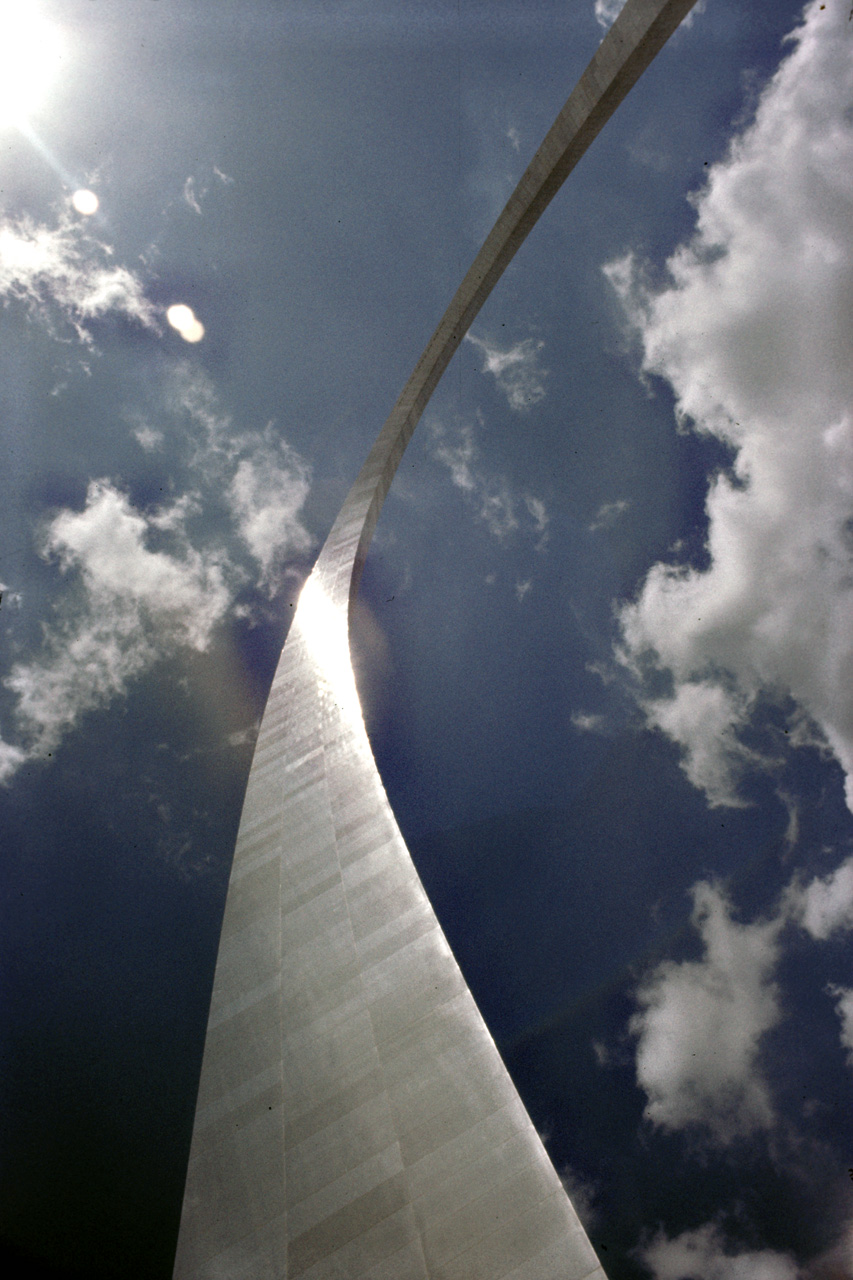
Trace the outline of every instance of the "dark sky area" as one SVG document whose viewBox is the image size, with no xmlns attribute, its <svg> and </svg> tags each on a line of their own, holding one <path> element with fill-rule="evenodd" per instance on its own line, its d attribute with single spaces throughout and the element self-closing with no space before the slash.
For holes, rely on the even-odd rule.
<svg viewBox="0 0 853 1280">
<path fill-rule="evenodd" d="M 707 0 L 678 31 L 591 148 L 508 269 L 439 386 L 404 458 L 375 533 L 354 620 L 354 654 L 365 719 L 391 805 L 466 978 L 612 1280 L 836 1280 L 853 1277 L 853 818 L 853 361 L 853 29 L 847 1 Z M 0 746 L 0 1241 L 12 1275 L 169 1280 L 221 914 L 255 731 L 298 591 L 366 453 L 469 263 L 620 5 L 612 0 L 42 0 L 0 8 Z"/>
</svg>

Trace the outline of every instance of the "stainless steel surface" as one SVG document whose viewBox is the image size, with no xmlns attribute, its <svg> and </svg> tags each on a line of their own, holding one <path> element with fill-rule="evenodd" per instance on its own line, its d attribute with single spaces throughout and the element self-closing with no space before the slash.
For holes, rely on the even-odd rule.
<svg viewBox="0 0 853 1280">
<path fill-rule="evenodd" d="M 580 156 L 695 0 L 628 0 L 499 218 L 407 384 L 354 484 L 302 594 L 269 696 L 249 778 L 223 922 L 174 1273 L 176 1280 L 356 1279 L 387 1280 L 604 1280 L 604 1273 L 508 1075 L 443 936 L 394 820 L 370 751 L 350 663 L 348 617 L 370 536 L 401 455 L 440 375 L 507 263 Z"/>
</svg>

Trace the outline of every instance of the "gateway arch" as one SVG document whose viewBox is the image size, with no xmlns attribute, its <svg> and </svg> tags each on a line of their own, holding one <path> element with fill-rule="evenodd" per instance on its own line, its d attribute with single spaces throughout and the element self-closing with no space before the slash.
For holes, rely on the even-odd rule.
<svg viewBox="0 0 853 1280">
<path fill-rule="evenodd" d="M 375 442 L 302 592 L 272 685 L 255 748 L 232 867 L 214 981 L 174 1271 L 175 1280 L 285 1280 L 606 1280 L 599 1261 L 520 1100 L 441 931 L 392 814 L 368 743 L 350 661 L 348 621 L 370 538 L 401 455 L 442 373 L 507 264 L 584 151 L 691 7 L 695 0 L 627 0 L 482 247 Z"/>
</svg>

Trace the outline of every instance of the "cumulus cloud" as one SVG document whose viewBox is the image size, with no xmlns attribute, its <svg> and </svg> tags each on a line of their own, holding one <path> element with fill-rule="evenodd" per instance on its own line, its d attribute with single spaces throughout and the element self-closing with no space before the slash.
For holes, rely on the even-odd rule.
<svg viewBox="0 0 853 1280">
<path fill-rule="evenodd" d="M 639 700 L 649 724 L 660 729 L 683 747 L 682 767 L 693 784 L 704 790 L 711 806 L 741 807 L 744 802 L 739 798 L 733 780 L 736 766 L 754 758 L 738 739 L 735 729 L 747 722 L 749 705 L 739 693 L 710 680 L 693 680 L 677 685 L 673 697 Z M 625 633 L 630 645 L 630 628 L 627 624 Z"/>
<path fill-rule="evenodd" d="M 172 550 L 153 550 L 149 544 L 153 523 L 132 508 L 127 497 L 107 481 L 90 483 L 84 511 L 62 510 L 49 525 L 44 542 L 44 555 L 56 557 L 63 572 L 76 578 L 77 593 L 64 618 L 47 628 L 42 653 L 32 661 L 16 663 L 3 683 L 17 696 L 15 718 L 27 749 L 4 747 L 0 759 L 7 776 L 28 756 L 43 756 L 53 750 L 84 713 L 104 706 L 158 660 L 184 646 L 201 652 L 208 647 L 213 630 L 227 611 L 231 598 L 222 567 L 215 556 L 197 551 L 180 537 Z"/>
<path fill-rule="evenodd" d="M 725 1146 L 740 1137 L 771 1126 L 774 1118 L 770 1097 L 757 1062 L 760 1038 L 780 1020 L 777 990 L 772 978 L 778 955 L 777 939 L 784 917 L 743 926 L 732 919 L 730 905 L 721 890 L 705 881 L 694 886 L 693 923 L 705 945 L 701 961 L 663 962 L 646 975 L 635 996 L 640 1007 L 628 1025 L 637 1040 L 636 1063 L 637 1081 L 648 1097 L 644 1115 L 656 1126 L 671 1131 L 701 1126 L 717 1145 Z"/>
<path fill-rule="evenodd" d="M 848 802 L 853 809 L 853 366 L 849 356 L 853 253 L 849 231 L 853 209 L 853 62 L 846 1 L 814 2 L 790 40 L 792 49 L 759 99 L 754 121 L 733 140 L 728 156 L 709 171 L 707 183 L 695 197 L 696 233 L 669 258 L 664 287 L 648 285 L 642 267 L 630 256 L 605 268 L 640 342 L 643 372 L 669 381 L 682 423 L 725 442 L 733 454 L 733 469 L 712 479 L 706 500 L 708 568 L 659 563 L 651 570 L 635 601 L 621 610 L 622 659 L 637 676 L 653 670 L 657 683 L 653 698 L 640 678 L 640 700 L 649 720 L 682 746 L 688 775 L 716 804 L 735 803 L 741 731 L 752 720 L 758 697 L 792 701 L 811 720 L 846 772 Z M 659 693 L 662 674 L 671 680 L 671 693 Z"/>
<path fill-rule="evenodd" d="M 53 228 L 25 218 L 0 222 L 0 296 L 20 300 L 54 324 L 58 318 L 72 325 L 82 340 L 91 341 L 87 324 L 110 313 L 124 316 L 155 332 L 158 327 L 156 308 L 147 299 L 140 279 L 131 271 L 110 261 L 111 250 L 91 237 L 81 223 L 64 214 Z"/>
<path fill-rule="evenodd" d="M 707 1224 L 697 1229 L 687 1231 L 671 1239 L 661 1232 L 650 1242 L 636 1251 L 636 1255 L 647 1268 L 655 1280 L 709 1280 L 796 1280 L 800 1273 L 795 1261 L 790 1255 L 771 1250 L 743 1251 L 731 1243 L 716 1224 Z"/>
<path fill-rule="evenodd" d="M 506 349 L 502 349 L 468 332 L 466 339 L 479 349 L 483 356 L 483 372 L 492 374 L 513 411 L 523 411 L 542 400 L 545 395 L 545 379 L 549 372 L 541 367 L 539 356 L 545 342 L 527 338 Z"/>
<path fill-rule="evenodd" d="M 537 546 L 542 548 L 547 540 L 548 513 L 542 500 L 530 494 L 514 495 L 507 478 L 490 472 L 481 464 L 473 426 L 468 422 L 453 430 L 435 419 L 430 419 L 429 426 L 433 457 L 449 470 L 453 484 L 462 491 L 468 503 L 494 536 L 502 542 L 524 526 L 537 538 Z"/>
<path fill-rule="evenodd" d="M 817 940 L 825 940 L 837 932 L 853 929 L 853 856 L 844 862 L 829 876 L 822 878 L 814 878 L 806 887 L 796 882 L 788 891 L 789 910 L 811 937 Z"/>
<path fill-rule="evenodd" d="M 64 581 L 54 617 L 45 627 L 41 652 L 14 664 L 2 683 L 16 696 L 13 718 L 19 743 L 0 742 L 0 781 L 7 782 L 26 759 L 48 756 L 88 712 L 105 707 L 158 662 L 182 651 L 207 651 L 218 628 L 235 607 L 237 592 L 250 584 L 273 596 L 289 558 L 306 553 L 311 543 L 299 514 L 309 487 L 309 468 L 269 424 L 263 431 L 239 431 L 221 408 L 210 380 L 181 366 L 176 376 L 171 404 L 197 485 L 156 509 L 137 510 L 124 492 L 108 479 L 91 482 L 83 511 L 64 509 L 53 516 L 42 535 L 41 554 L 55 563 Z M 133 431 L 144 448 L 158 447 L 164 433 L 142 424 Z M 252 557 L 254 573 L 245 564 Z"/>
</svg>

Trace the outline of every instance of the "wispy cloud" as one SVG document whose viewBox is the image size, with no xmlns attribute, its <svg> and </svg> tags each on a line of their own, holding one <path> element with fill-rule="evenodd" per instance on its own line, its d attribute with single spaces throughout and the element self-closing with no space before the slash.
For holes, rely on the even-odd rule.
<svg viewBox="0 0 853 1280">
<path fill-rule="evenodd" d="M 147 299 L 140 278 L 127 268 L 111 261 L 111 249 L 91 236 L 81 221 L 64 211 L 52 227 L 25 218 L 0 220 L 0 296 L 22 301 L 51 325 L 61 322 L 72 325 L 81 341 L 91 342 L 90 323 L 109 314 L 124 316 L 153 331 L 159 331 L 158 309 Z"/>
<path fill-rule="evenodd" d="M 853 989 L 831 984 L 828 988 L 828 993 L 836 999 L 836 1010 L 841 1022 L 841 1043 L 848 1050 L 847 1057 L 848 1065 L 853 1066 Z"/>
<path fill-rule="evenodd" d="M 602 529 L 608 529 L 614 526 L 630 507 L 630 502 L 625 499 L 620 499 L 607 502 L 601 504 L 588 528 L 589 532 L 596 532 Z"/>
<path fill-rule="evenodd" d="M 567 1164 L 561 1169 L 559 1176 L 565 1190 L 570 1199 L 575 1210 L 588 1232 L 598 1225 L 600 1215 L 595 1204 L 599 1191 L 599 1185 L 593 1180 L 585 1177 Z"/>
<path fill-rule="evenodd" d="M 760 1039 L 781 1017 L 777 988 L 772 977 L 778 957 L 778 938 L 785 917 L 744 925 L 732 920 L 730 904 L 719 888 L 702 881 L 694 887 L 693 924 L 701 938 L 705 949 L 701 961 L 662 962 L 645 977 L 637 992 L 638 1009 L 628 1027 L 637 1040 L 636 1061 L 637 1081 L 648 1097 L 644 1115 L 652 1124 L 665 1130 L 701 1129 L 720 1147 L 774 1124 L 774 1112 L 768 1089 L 757 1062 Z"/>
<path fill-rule="evenodd" d="M 199 197 L 205 194 L 204 189 L 197 194 L 196 187 L 196 181 L 193 176 L 189 176 L 184 183 L 183 192 L 183 197 L 184 201 L 193 212 L 200 216 L 202 215 L 202 210 Z"/>
<path fill-rule="evenodd" d="M 501 348 L 469 332 L 465 338 L 483 353 L 483 372 L 493 376 L 498 386 L 505 396 L 511 409 L 518 412 L 527 410 L 545 397 L 545 381 L 549 372 L 541 366 L 540 357 L 544 342 L 526 338 L 507 348 Z"/>
<path fill-rule="evenodd" d="M 468 504 L 494 537 L 503 542 L 520 530 L 531 533 L 537 540 L 536 546 L 542 548 L 547 540 L 548 512 L 542 499 L 528 493 L 516 494 L 505 476 L 489 472 L 482 463 L 473 425 L 467 422 L 452 429 L 434 418 L 428 422 L 433 457 L 448 469 L 453 483 L 463 493 Z"/>
<path fill-rule="evenodd" d="M 581 732 L 603 732 L 606 726 L 606 722 L 605 717 L 599 714 L 586 713 L 582 712 L 574 712 L 571 716 L 571 723 L 574 728 Z"/>
<path fill-rule="evenodd" d="M 604 28 L 609 28 L 624 6 L 626 0 L 594 0 L 594 15 L 599 24 Z"/>
<path fill-rule="evenodd" d="M 697 231 L 668 261 L 669 283 L 656 290 L 630 255 L 605 269 L 641 342 L 643 372 L 669 381 L 683 422 L 724 442 L 734 452 L 733 474 L 719 474 L 710 482 L 707 503 L 709 567 L 659 564 L 651 570 L 635 602 L 621 610 L 622 658 L 637 675 L 645 667 L 672 679 L 672 694 L 649 696 L 639 679 L 639 697 L 648 719 L 683 747 L 687 773 L 715 804 L 737 803 L 737 772 L 744 759 L 740 733 L 752 720 L 759 696 L 791 700 L 812 721 L 847 773 L 847 801 L 853 809 L 853 606 L 850 515 L 853 498 L 853 374 L 845 316 L 853 288 L 853 251 L 849 231 L 853 208 L 853 122 L 847 109 L 853 90 L 848 3 L 811 3 L 791 41 L 792 50 L 760 98 L 754 122 L 736 138 L 726 159 L 710 169 L 707 184 L 695 198 Z"/>
<path fill-rule="evenodd" d="M 309 468 L 284 442 L 275 440 L 270 431 L 251 448 L 249 454 L 240 459 L 227 494 L 238 532 L 260 568 L 260 583 L 270 594 L 274 594 L 283 564 L 290 555 L 307 552 L 312 542 L 298 514 L 309 491 Z"/>
<path fill-rule="evenodd" d="M 220 405 L 211 380 L 203 372 L 187 363 L 177 369 L 171 393 L 172 410 L 181 417 L 190 443 L 190 467 L 208 489 L 224 494 L 235 528 L 261 570 L 258 585 L 273 595 L 284 561 L 308 550 L 312 542 L 299 516 L 310 486 L 310 469 L 305 461 L 292 449 L 272 422 L 262 430 L 240 430 Z"/>
</svg>

